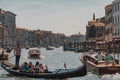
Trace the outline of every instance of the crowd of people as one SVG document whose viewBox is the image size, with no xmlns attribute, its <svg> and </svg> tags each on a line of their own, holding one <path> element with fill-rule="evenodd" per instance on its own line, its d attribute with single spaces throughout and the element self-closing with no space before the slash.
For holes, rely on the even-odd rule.
<svg viewBox="0 0 120 80">
<path fill-rule="evenodd" d="M 27 63 L 29 62 L 25 62 L 22 64 L 21 65 L 19 68 L 20 73 L 21 72 L 25 72 L 38 73 L 47 73 L 48 71 L 48 66 L 47 65 L 43 66 L 42 64 L 37 61 L 34 66 L 32 63 L 32 62 Z"/>
</svg>

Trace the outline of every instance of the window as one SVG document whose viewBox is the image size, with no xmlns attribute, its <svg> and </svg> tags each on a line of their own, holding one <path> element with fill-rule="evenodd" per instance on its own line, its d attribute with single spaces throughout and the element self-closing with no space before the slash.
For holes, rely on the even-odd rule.
<svg viewBox="0 0 120 80">
<path fill-rule="evenodd" d="M 118 24 L 119 22 L 119 14 L 118 16 Z"/>
<path fill-rule="evenodd" d="M 117 32 L 117 27 L 115 30 L 115 36 Z"/>
<path fill-rule="evenodd" d="M 115 7 L 115 13 L 117 11 L 116 8 L 116 4 Z"/>
<path fill-rule="evenodd" d="M 116 23 L 116 17 L 115 15 L 114 23 Z"/>
<path fill-rule="evenodd" d="M 113 25 L 114 23 L 114 16 L 112 19 Z"/>
<path fill-rule="evenodd" d="M 118 5 L 118 12 L 119 10 L 119 3 Z"/>
<path fill-rule="evenodd" d="M 114 5 L 112 8 L 112 12 L 114 12 Z"/>
<path fill-rule="evenodd" d="M 118 34 L 119 32 L 119 27 L 118 29 Z"/>
</svg>

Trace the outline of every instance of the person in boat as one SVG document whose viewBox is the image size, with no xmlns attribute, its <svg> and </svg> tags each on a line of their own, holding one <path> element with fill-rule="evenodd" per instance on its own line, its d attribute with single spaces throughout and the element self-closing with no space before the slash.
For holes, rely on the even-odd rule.
<svg viewBox="0 0 120 80">
<path fill-rule="evenodd" d="M 40 73 L 44 73 L 44 71 L 45 73 L 44 68 L 42 64 L 39 64 L 39 71 Z"/>
<path fill-rule="evenodd" d="M 114 60 L 114 58 L 112 53 L 111 50 L 108 54 L 108 55 L 110 58 L 110 60 Z"/>
<path fill-rule="evenodd" d="M 19 70 L 21 72 L 22 72 L 22 68 L 24 65 L 24 63 L 20 65 Z M 13 68 L 14 70 L 14 67 Z"/>
<path fill-rule="evenodd" d="M 107 54 L 109 53 L 105 54 L 105 59 L 104 59 L 107 65 L 111 60 L 112 62 L 112 60 L 109 54 Z"/>
<path fill-rule="evenodd" d="M 19 44 L 17 44 L 15 50 L 14 49 L 15 61 L 15 68 L 18 68 L 19 66 L 19 62 L 21 54 L 21 49 Z"/>
<path fill-rule="evenodd" d="M 48 65 L 46 63 L 44 72 L 46 72 L 47 74 L 48 70 Z"/>
<path fill-rule="evenodd" d="M 98 60 L 98 61 L 102 61 L 103 59 L 103 57 L 99 51 L 97 56 L 96 56 Z"/>
<path fill-rule="evenodd" d="M 30 72 L 30 68 L 27 62 L 24 62 L 24 63 L 21 67 L 20 71 L 23 72 Z"/>
<path fill-rule="evenodd" d="M 33 66 L 32 62 L 28 62 L 30 63 L 28 64 L 30 69 L 30 72 L 34 73 L 35 72 L 34 68 L 34 64 Z"/>
<path fill-rule="evenodd" d="M 35 70 L 34 68 L 35 72 L 35 73 L 39 73 L 39 62 L 37 61 L 35 65 Z"/>
<path fill-rule="evenodd" d="M 91 47 L 90 50 L 88 52 L 90 55 L 95 53 L 94 52 L 94 51 Z"/>
</svg>

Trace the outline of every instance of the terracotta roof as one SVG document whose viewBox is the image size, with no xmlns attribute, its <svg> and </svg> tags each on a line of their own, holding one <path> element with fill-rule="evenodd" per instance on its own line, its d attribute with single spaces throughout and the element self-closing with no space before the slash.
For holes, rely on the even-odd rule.
<svg viewBox="0 0 120 80">
<path fill-rule="evenodd" d="M 99 23 L 95 23 L 94 25 L 100 27 L 101 26 L 105 26 L 105 24 L 101 22 L 97 22 Z"/>
<path fill-rule="evenodd" d="M 98 19 L 94 19 L 96 20 L 88 21 L 88 23 L 87 27 L 91 27 L 92 25 L 100 27 L 106 26 L 105 25 L 102 21 L 101 23 Z"/>
</svg>

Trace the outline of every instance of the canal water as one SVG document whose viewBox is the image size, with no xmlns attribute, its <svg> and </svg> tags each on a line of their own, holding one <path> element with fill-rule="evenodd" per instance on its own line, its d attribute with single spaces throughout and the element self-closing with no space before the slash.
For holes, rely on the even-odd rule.
<svg viewBox="0 0 120 80">
<path fill-rule="evenodd" d="M 39 48 L 41 52 L 41 59 L 28 59 L 28 54 L 29 48 L 28 50 L 24 49 L 22 49 L 22 55 L 20 60 L 20 64 L 26 61 L 29 62 L 29 61 L 33 62 L 34 65 L 36 61 L 38 61 L 44 65 L 46 65 L 47 64 L 49 68 L 49 70 L 53 70 L 61 68 L 65 69 L 64 68 L 64 64 L 65 62 L 68 69 L 72 68 L 76 68 L 82 65 L 82 64 L 79 59 L 80 56 L 82 56 L 82 53 L 77 53 L 69 51 L 66 51 L 64 52 L 62 47 L 58 48 L 54 48 L 54 50 L 47 50 L 44 48 Z M 101 76 L 96 75 L 91 73 L 92 72 L 88 72 L 86 76 L 82 77 L 77 77 L 73 78 L 63 79 L 64 80 L 120 80 L 120 74 L 108 74 Z M 44 79 L 42 78 L 40 79 L 41 78 L 37 79 L 33 78 L 19 77 L 12 76 L 0 67 L 0 80 L 63 80 L 61 79 Z M 13 57 L 9 59 L 10 62 L 14 64 L 15 60 L 14 62 L 15 58 Z M 10 54 L 9 52 L 9 57 L 13 55 L 13 50 Z"/>
</svg>

